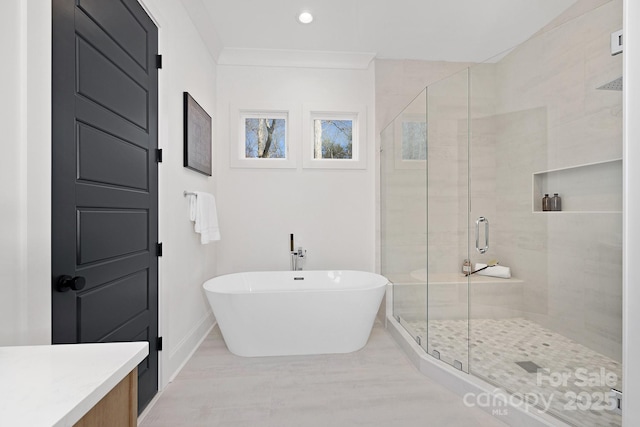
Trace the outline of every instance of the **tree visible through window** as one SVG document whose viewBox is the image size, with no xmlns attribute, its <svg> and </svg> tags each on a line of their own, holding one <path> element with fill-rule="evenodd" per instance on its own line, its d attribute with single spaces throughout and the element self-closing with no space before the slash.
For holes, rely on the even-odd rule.
<svg viewBox="0 0 640 427">
<path fill-rule="evenodd" d="M 286 120 L 281 118 L 245 118 L 245 158 L 286 158 Z"/>
<path fill-rule="evenodd" d="M 353 143 L 353 120 L 334 120 L 314 119 L 314 159 L 352 159 Z"/>
</svg>

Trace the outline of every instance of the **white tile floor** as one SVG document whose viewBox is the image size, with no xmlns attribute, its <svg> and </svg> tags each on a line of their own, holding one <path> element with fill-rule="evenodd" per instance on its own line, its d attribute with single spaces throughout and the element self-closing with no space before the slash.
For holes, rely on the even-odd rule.
<svg viewBox="0 0 640 427">
<path fill-rule="evenodd" d="M 376 323 L 365 349 L 350 354 L 307 356 L 244 358 L 233 355 L 227 350 L 218 328 L 214 329 L 174 381 L 165 389 L 155 405 L 142 421 L 142 427 L 167 426 L 253 426 L 291 427 L 332 426 L 399 426 L 404 427 L 445 426 L 458 427 L 477 426 L 484 427 L 506 425 L 477 408 L 466 407 L 461 398 L 418 372 L 381 324 Z"/>
</svg>

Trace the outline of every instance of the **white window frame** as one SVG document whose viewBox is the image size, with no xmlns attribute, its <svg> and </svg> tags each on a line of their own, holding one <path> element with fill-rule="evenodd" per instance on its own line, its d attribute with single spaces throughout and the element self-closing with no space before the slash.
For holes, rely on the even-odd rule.
<svg viewBox="0 0 640 427">
<path fill-rule="evenodd" d="M 339 169 L 367 169 L 366 106 L 341 106 L 338 108 L 329 106 L 305 105 L 303 109 L 303 168 L 310 168 Z M 327 120 L 352 120 L 352 159 L 314 159 L 314 119 Z"/>
<path fill-rule="evenodd" d="M 292 124 L 291 110 L 287 108 L 283 109 L 277 108 L 239 108 L 231 105 L 230 124 L 230 166 L 237 168 L 296 168 L 296 153 L 295 146 L 292 142 L 291 122 Z M 258 118 L 281 119 L 285 119 L 285 158 L 246 158 L 246 127 L 245 120 L 248 118 Z"/>
</svg>

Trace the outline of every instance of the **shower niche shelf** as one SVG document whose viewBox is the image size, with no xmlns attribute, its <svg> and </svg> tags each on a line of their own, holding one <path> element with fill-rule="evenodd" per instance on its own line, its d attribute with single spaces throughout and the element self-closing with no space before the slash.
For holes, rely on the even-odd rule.
<svg viewBox="0 0 640 427">
<path fill-rule="evenodd" d="M 570 167 L 539 172 L 533 174 L 533 195 L 532 204 L 534 213 L 554 214 L 571 213 L 622 213 L 622 159 L 615 159 L 606 161 L 586 164 Z M 558 193 L 562 199 L 562 211 L 542 211 L 542 199 L 545 193 L 552 197 L 554 193 Z"/>
</svg>

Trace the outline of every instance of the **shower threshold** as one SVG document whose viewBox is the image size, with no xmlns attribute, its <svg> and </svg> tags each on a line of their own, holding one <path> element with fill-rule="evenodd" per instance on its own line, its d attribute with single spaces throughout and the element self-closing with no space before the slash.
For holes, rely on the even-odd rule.
<svg viewBox="0 0 640 427">
<path fill-rule="evenodd" d="M 461 371 L 448 364 L 429 355 L 394 317 L 387 315 L 387 328 L 419 371 L 460 395 L 466 405 L 479 407 L 510 425 L 525 426 L 555 426 L 576 425 L 613 426 L 620 425 L 620 416 L 610 411 L 579 411 L 580 408 L 566 416 L 557 413 L 558 408 L 566 409 L 567 402 L 560 399 L 558 393 L 564 396 L 571 396 L 571 384 L 553 384 L 556 389 L 552 391 L 544 390 L 545 380 L 549 381 L 550 375 L 558 370 L 558 365 L 553 365 L 550 360 L 539 356 L 543 351 L 538 352 L 522 353 L 522 346 L 515 348 L 513 352 L 504 351 L 505 347 L 500 348 L 504 354 L 495 356 L 495 347 L 491 349 L 491 357 L 472 347 L 472 364 L 471 375 Z M 535 324 L 540 330 L 522 324 L 526 319 L 506 319 L 508 324 L 484 320 L 487 324 L 481 325 L 488 335 L 495 336 L 496 328 L 504 329 L 510 326 L 520 329 L 529 327 L 533 337 L 531 345 L 537 345 L 536 336 L 540 336 L 545 343 L 558 347 L 560 343 L 554 342 L 545 329 Z M 432 331 L 445 331 L 449 334 L 455 333 L 456 321 L 431 321 Z M 400 318 L 402 323 L 426 339 L 426 331 L 422 330 L 419 322 L 406 322 Z M 616 372 L 620 365 L 600 355 L 605 360 L 597 360 L 602 363 L 608 362 L 607 369 Z M 545 369 L 549 365 L 550 371 L 543 371 L 539 374 L 526 371 L 532 369 L 535 364 Z M 448 349 L 452 356 L 466 360 L 460 349 Z M 564 372 L 574 366 L 563 365 Z M 549 409 L 555 412 L 553 416 L 546 411 Z M 550 353 L 551 360 L 558 353 Z M 571 351 L 564 347 L 556 350 Z M 461 345 L 465 345 L 467 341 L 463 338 Z M 474 363 L 478 365 L 478 369 L 473 369 Z M 524 402 L 520 397 L 525 397 L 528 402 Z M 584 364 L 584 356 L 579 362 Z M 577 404 L 582 402 L 577 397 Z"/>
</svg>

